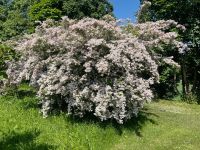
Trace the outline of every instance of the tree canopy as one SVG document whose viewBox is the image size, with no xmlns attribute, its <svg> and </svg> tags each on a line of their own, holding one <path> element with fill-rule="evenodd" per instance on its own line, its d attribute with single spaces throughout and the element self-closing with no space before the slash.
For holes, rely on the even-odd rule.
<svg viewBox="0 0 200 150">
<path fill-rule="evenodd" d="M 163 19 L 166 20 L 170 19 L 174 20 L 183 25 L 186 27 L 186 32 L 180 34 L 180 36 L 185 43 L 190 47 L 190 51 L 189 51 L 185 54 L 181 56 L 178 56 L 180 61 L 179 62 L 181 65 L 182 82 L 183 90 L 183 94 L 187 94 L 193 91 L 193 93 L 199 93 L 195 90 L 197 90 L 200 84 L 197 79 L 198 78 L 200 77 L 199 70 L 200 72 L 200 16 L 200 1 L 198 0 L 180 0 L 176 1 L 172 0 L 150 0 L 148 1 L 152 3 L 151 4 L 143 13 L 140 17 L 140 21 L 154 21 Z M 141 4 L 143 4 L 147 2 L 146 0 L 141 0 Z M 193 84 L 192 88 L 190 85 Z"/>
<path fill-rule="evenodd" d="M 72 19 L 80 19 L 84 17 L 89 17 L 96 18 L 98 19 L 107 14 L 112 14 L 113 9 L 111 4 L 106 0 L 101 1 L 95 0 L 68 0 L 64 1 L 60 0 L 42 0 L 38 3 L 36 3 L 31 7 L 30 12 L 30 17 L 34 20 L 44 20 L 47 18 L 56 19 L 60 19 L 61 16 L 67 16 Z"/>
<path fill-rule="evenodd" d="M 102 1 L 94 0 L 64 0 L 66 1 L 60 0 L 13 0 L 15 1 L 7 0 L 2 0 L 0 3 L 0 39 L 2 40 L 6 40 L 16 36 L 21 35 L 25 33 L 32 33 L 34 30 L 36 24 L 35 21 L 43 21 L 50 18 L 51 19 L 57 20 L 61 19 L 62 16 L 68 16 L 69 18 L 76 19 L 80 19 L 84 17 L 89 17 L 96 18 L 98 19 L 107 14 L 112 14 L 113 8 L 111 4 L 106 0 L 100 0 Z"/>
</svg>

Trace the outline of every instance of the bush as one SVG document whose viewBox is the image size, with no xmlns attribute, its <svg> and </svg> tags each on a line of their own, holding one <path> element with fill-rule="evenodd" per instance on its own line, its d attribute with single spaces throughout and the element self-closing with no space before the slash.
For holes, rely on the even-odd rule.
<svg viewBox="0 0 200 150">
<path fill-rule="evenodd" d="M 4 72 L 6 69 L 6 61 L 11 60 L 13 56 L 13 52 L 12 49 L 4 44 L 1 44 L 0 42 L 0 75 L 2 79 L 6 74 Z"/>
<path fill-rule="evenodd" d="M 16 56 L 16 55 L 13 49 L 5 44 L 0 43 L 0 94 L 2 91 L 3 82 L 7 77 L 6 73 L 7 67 L 6 62 L 11 60 L 15 58 Z"/>
<path fill-rule="evenodd" d="M 147 52 L 145 46 L 136 38 L 130 35 L 124 34 L 111 17 L 104 17 L 105 20 L 99 20 L 88 18 L 83 19 L 79 21 L 70 20 L 64 16 L 62 22 L 55 22 L 51 20 L 46 21 L 36 28 L 36 33 L 30 35 L 19 41 L 16 50 L 21 54 L 21 58 L 17 61 L 10 63 L 7 72 L 10 84 L 19 84 L 25 80 L 29 81 L 29 83 L 37 88 L 37 93 L 42 102 L 42 112 L 45 118 L 51 109 L 57 104 L 61 108 L 66 105 L 68 113 L 72 113 L 76 115 L 82 116 L 87 112 L 91 112 L 102 120 L 115 119 L 120 123 L 138 114 L 139 109 L 142 108 L 145 101 L 150 101 L 153 97 L 152 91 L 150 90 L 150 86 L 159 80 L 159 76 L 156 63 L 152 56 Z M 53 26 L 56 24 L 60 24 L 60 26 Z"/>
</svg>

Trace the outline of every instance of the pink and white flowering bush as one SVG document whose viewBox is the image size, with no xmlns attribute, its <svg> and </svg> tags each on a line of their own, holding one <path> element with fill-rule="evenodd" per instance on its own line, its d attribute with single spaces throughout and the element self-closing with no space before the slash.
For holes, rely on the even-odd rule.
<svg viewBox="0 0 200 150">
<path fill-rule="evenodd" d="M 149 45 L 148 40 L 141 40 L 141 37 L 136 37 L 130 34 L 126 34 L 116 23 L 112 18 L 107 16 L 100 20 L 90 18 L 86 18 L 79 21 L 71 20 L 66 17 L 60 22 L 55 22 L 49 19 L 38 26 L 34 34 L 28 35 L 18 42 L 15 50 L 21 54 L 21 58 L 17 61 L 10 62 L 7 72 L 9 84 L 19 84 L 25 80 L 30 81 L 30 84 L 37 88 L 37 93 L 42 102 L 42 107 L 41 111 L 45 118 L 53 108 L 54 104 L 61 105 L 66 104 L 68 113 L 72 113 L 76 115 L 82 116 L 87 112 L 91 112 L 102 120 L 115 119 L 118 123 L 122 123 L 126 120 L 137 114 L 140 108 L 142 108 L 144 103 L 151 100 L 153 96 L 150 86 L 159 80 L 159 75 L 157 69 L 156 59 L 148 49 Z M 144 25 L 142 24 L 135 27 L 141 32 L 148 32 L 139 35 L 148 36 L 152 31 L 147 28 L 148 24 Z M 162 35 L 163 39 L 167 40 L 172 37 L 172 33 Z M 154 31 L 160 30 L 156 26 Z"/>
<path fill-rule="evenodd" d="M 127 26 L 123 27 L 125 31 L 126 32 L 131 34 L 135 37 L 144 45 L 146 49 L 153 56 L 158 58 L 155 59 L 159 62 L 163 62 L 168 64 L 176 68 L 180 68 L 179 64 L 173 61 L 173 57 L 165 55 L 166 51 L 166 46 L 169 51 L 178 51 L 179 54 L 185 53 L 188 49 L 187 45 L 178 40 L 178 33 L 171 31 L 173 29 L 179 30 L 179 31 L 183 32 L 185 31 L 185 27 L 172 20 L 159 20 L 161 21 L 152 22 L 148 22 L 136 24 L 129 23 Z"/>
</svg>

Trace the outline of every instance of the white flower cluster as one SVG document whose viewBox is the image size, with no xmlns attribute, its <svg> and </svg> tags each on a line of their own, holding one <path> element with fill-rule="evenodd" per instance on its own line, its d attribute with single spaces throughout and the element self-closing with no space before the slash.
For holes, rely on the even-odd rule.
<svg viewBox="0 0 200 150">
<path fill-rule="evenodd" d="M 134 36 L 144 45 L 146 49 L 151 55 L 155 57 L 157 56 L 157 59 L 159 62 L 162 61 L 175 67 L 180 67 L 177 63 L 172 60 L 173 57 L 167 56 L 164 55 L 160 57 L 158 55 L 167 53 L 166 52 L 166 47 L 172 51 L 178 51 L 180 55 L 184 53 L 188 50 L 188 46 L 182 42 L 178 41 L 178 34 L 175 32 L 168 32 L 172 29 L 177 29 L 183 32 L 185 31 L 185 27 L 179 24 L 173 20 L 162 20 L 154 22 L 149 22 L 137 24 L 128 24 L 128 26 L 124 27 L 127 32 L 132 34 Z M 162 57 L 167 57 L 163 60 Z"/>
<path fill-rule="evenodd" d="M 14 62 L 10 62 L 7 72 L 10 84 L 20 84 L 23 80 L 27 80 L 38 89 L 38 95 L 42 101 L 42 112 L 45 118 L 55 104 L 67 106 L 67 112 L 77 115 L 82 116 L 87 112 L 91 112 L 102 120 L 115 119 L 118 123 L 122 123 L 133 116 L 136 115 L 145 102 L 151 100 L 153 96 L 150 86 L 159 80 L 159 76 L 156 62 L 147 50 L 145 44 L 135 37 L 124 33 L 111 18 L 109 22 L 102 20 L 98 20 L 90 18 L 86 18 L 79 21 L 71 20 L 64 16 L 62 22 L 56 22 L 60 26 L 54 26 L 53 21 L 49 20 L 44 22 L 38 27 L 35 33 L 27 36 L 17 44 L 16 51 L 21 52 L 21 58 Z"/>
</svg>

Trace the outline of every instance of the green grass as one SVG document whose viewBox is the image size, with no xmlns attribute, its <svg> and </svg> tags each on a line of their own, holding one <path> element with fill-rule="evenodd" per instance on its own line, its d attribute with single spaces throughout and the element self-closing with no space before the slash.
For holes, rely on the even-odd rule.
<svg viewBox="0 0 200 150">
<path fill-rule="evenodd" d="M 154 102 L 145 106 L 143 110 L 139 115 L 137 119 L 133 119 L 129 121 L 124 125 L 119 125 L 109 121 L 102 123 L 96 119 L 89 117 L 82 119 L 72 118 L 63 114 L 55 116 L 53 116 L 43 119 L 36 104 L 37 103 L 36 99 L 27 97 L 23 99 L 19 99 L 12 97 L 0 97 L 0 150 L 48 150 L 46 149 L 71 150 L 164 150 L 168 149 L 173 150 L 177 149 L 186 150 L 198 150 L 200 147 L 200 106 L 196 105 L 183 103 L 175 101 L 164 101 Z"/>
</svg>

